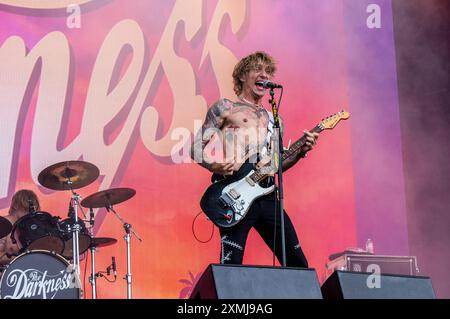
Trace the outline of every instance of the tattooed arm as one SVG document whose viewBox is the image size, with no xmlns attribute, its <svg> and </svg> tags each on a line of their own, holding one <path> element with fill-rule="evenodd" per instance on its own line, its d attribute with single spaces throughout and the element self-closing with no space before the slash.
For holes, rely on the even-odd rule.
<svg viewBox="0 0 450 319">
<path fill-rule="evenodd" d="M 216 133 L 220 131 L 232 106 L 232 101 L 225 99 L 221 99 L 214 104 L 208 111 L 204 122 L 201 129 L 197 134 L 191 146 L 191 158 L 197 163 L 203 167 L 214 173 L 217 173 L 223 175 L 228 175 L 233 173 L 233 163 L 215 163 L 205 157 L 204 150 L 214 135 Z"/>
</svg>

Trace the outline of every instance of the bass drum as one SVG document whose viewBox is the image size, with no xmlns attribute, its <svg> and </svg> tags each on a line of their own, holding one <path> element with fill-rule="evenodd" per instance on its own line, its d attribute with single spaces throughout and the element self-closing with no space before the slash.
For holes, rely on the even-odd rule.
<svg viewBox="0 0 450 319">
<path fill-rule="evenodd" d="M 16 257 L 7 267 L 4 271 L 0 280 L 0 299 L 81 299 L 81 283 L 79 278 L 72 266 L 62 257 L 52 252 L 36 250 L 38 251 L 29 251 Z"/>
</svg>

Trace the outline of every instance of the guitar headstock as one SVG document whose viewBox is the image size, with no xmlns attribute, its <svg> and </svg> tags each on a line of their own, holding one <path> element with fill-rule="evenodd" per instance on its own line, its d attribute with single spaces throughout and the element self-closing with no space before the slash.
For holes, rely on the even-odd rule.
<svg viewBox="0 0 450 319">
<path fill-rule="evenodd" d="M 350 117 L 350 113 L 346 111 L 342 110 L 342 111 L 336 113 L 324 119 L 320 122 L 318 126 L 323 130 L 328 129 L 332 129 L 337 125 L 339 121 L 348 119 Z"/>
</svg>

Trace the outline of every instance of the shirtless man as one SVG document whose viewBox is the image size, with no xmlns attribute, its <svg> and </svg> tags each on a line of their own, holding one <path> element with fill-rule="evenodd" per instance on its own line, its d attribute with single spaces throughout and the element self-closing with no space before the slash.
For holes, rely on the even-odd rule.
<svg viewBox="0 0 450 319">
<path fill-rule="evenodd" d="M 268 131 L 271 127 L 271 114 L 260 104 L 267 90 L 255 83 L 272 79 L 277 68 L 272 57 L 263 52 L 256 52 L 238 61 L 233 72 L 234 90 L 239 100 L 234 101 L 223 99 L 216 102 L 208 111 L 201 130 L 197 135 L 191 147 L 191 157 L 200 165 L 213 173 L 213 181 L 223 178 L 238 170 L 244 161 L 250 158 L 256 158 L 257 162 L 270 155 L 271 145 Z M 277 235 L 275 251 L 277 257 L 281 264 L 280 215 L 275 218 L 274 213 L 275 202 L 274 193 L 259 198 L 254 202 L 244 219 L 238 224 L 229 228 L 219 228 L 221 237 L 221 263 L 242 264 L 246 240 L 251 228 L 255 228 L 269 247 L 273 250 L 274 238 L 274 224 L 277 228 Z M 307 267 L 308 263 L 302 251 L 293 224 L 285 212 L 286 266 Z M 319 134 L 304 131 L 307 137 L 307 142 L 295 156 L 291 156 L 282 163 L 283 171 L 289 169 L 309 152 L 316 143 Z M 218 160 L 217 156 L 213 157 L 207 153 L 209 145 L 217 145 L 217 141 L 223 140 L 223 160 Z"/>
<path fill-rule="evenodd" d="M 9 220 L 12 225 L 20 218 L 28 214 L 30 210 L 30 205 L 34 211 L 39 211 L 40 207 L 38 199 L 36 195 L 33 191 L 29 190 L 20 190 L 15 193 L 12 199 L 10 208 L 7 216 L 3 216 Z M 10 263 L 13 258 L 14 260 L 14 255 L 18 253 L 20 249 L 18 245 L 13 243 L 10 237 L 10 233 L 8 235 L 0 239 L 0 265 L 5 265 Z M 10 255 L 11 257 L 7 256 Z"/>
</svg>

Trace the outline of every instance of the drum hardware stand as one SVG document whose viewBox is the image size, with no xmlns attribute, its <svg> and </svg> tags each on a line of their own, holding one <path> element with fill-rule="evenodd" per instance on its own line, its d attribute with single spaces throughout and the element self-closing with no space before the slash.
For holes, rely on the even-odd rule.
<svg viewBox="0 0 450 319">
<path fill-rule="evenodd" d="M 123 237 L 126 243 L 127 251 L 127 273 L 124 279 L 127 281 L 127 299 L 132 299 L 132 285 L 131 262 L 131 238 L 133 233 L 137 239 L 142 242 L 142 240 L 136 233 L 132 228 L 131 224 L 125 222 L 118 213 L 114 210 L 112 205 L 109 202 L 106 208 L 109 213 L 110 209 L 122 223 L 125 231 L 126 235 Z"/>
<path fill-rule="evenodd" d="M 79 237 L 80 227 L 78 223 L 78 209 L 81 196 L 74 191 L 72 187 L 71 187 L 73 183 L 70 179 L 70 177 L 66 177 L 68 178 L 67 184 L 71 192 L 72 192 L 71 207 L 73 206 L 73 213 L 74 225 L 72 225 L 71 230 L 73 234 L 72 246 L 73 250 L 73 264 L 78 276 L 81 276 L 80 267 L 79 244 Z M 86 220 L 86 217 L 83 211 L 82 212 Z"/>
</svg>

